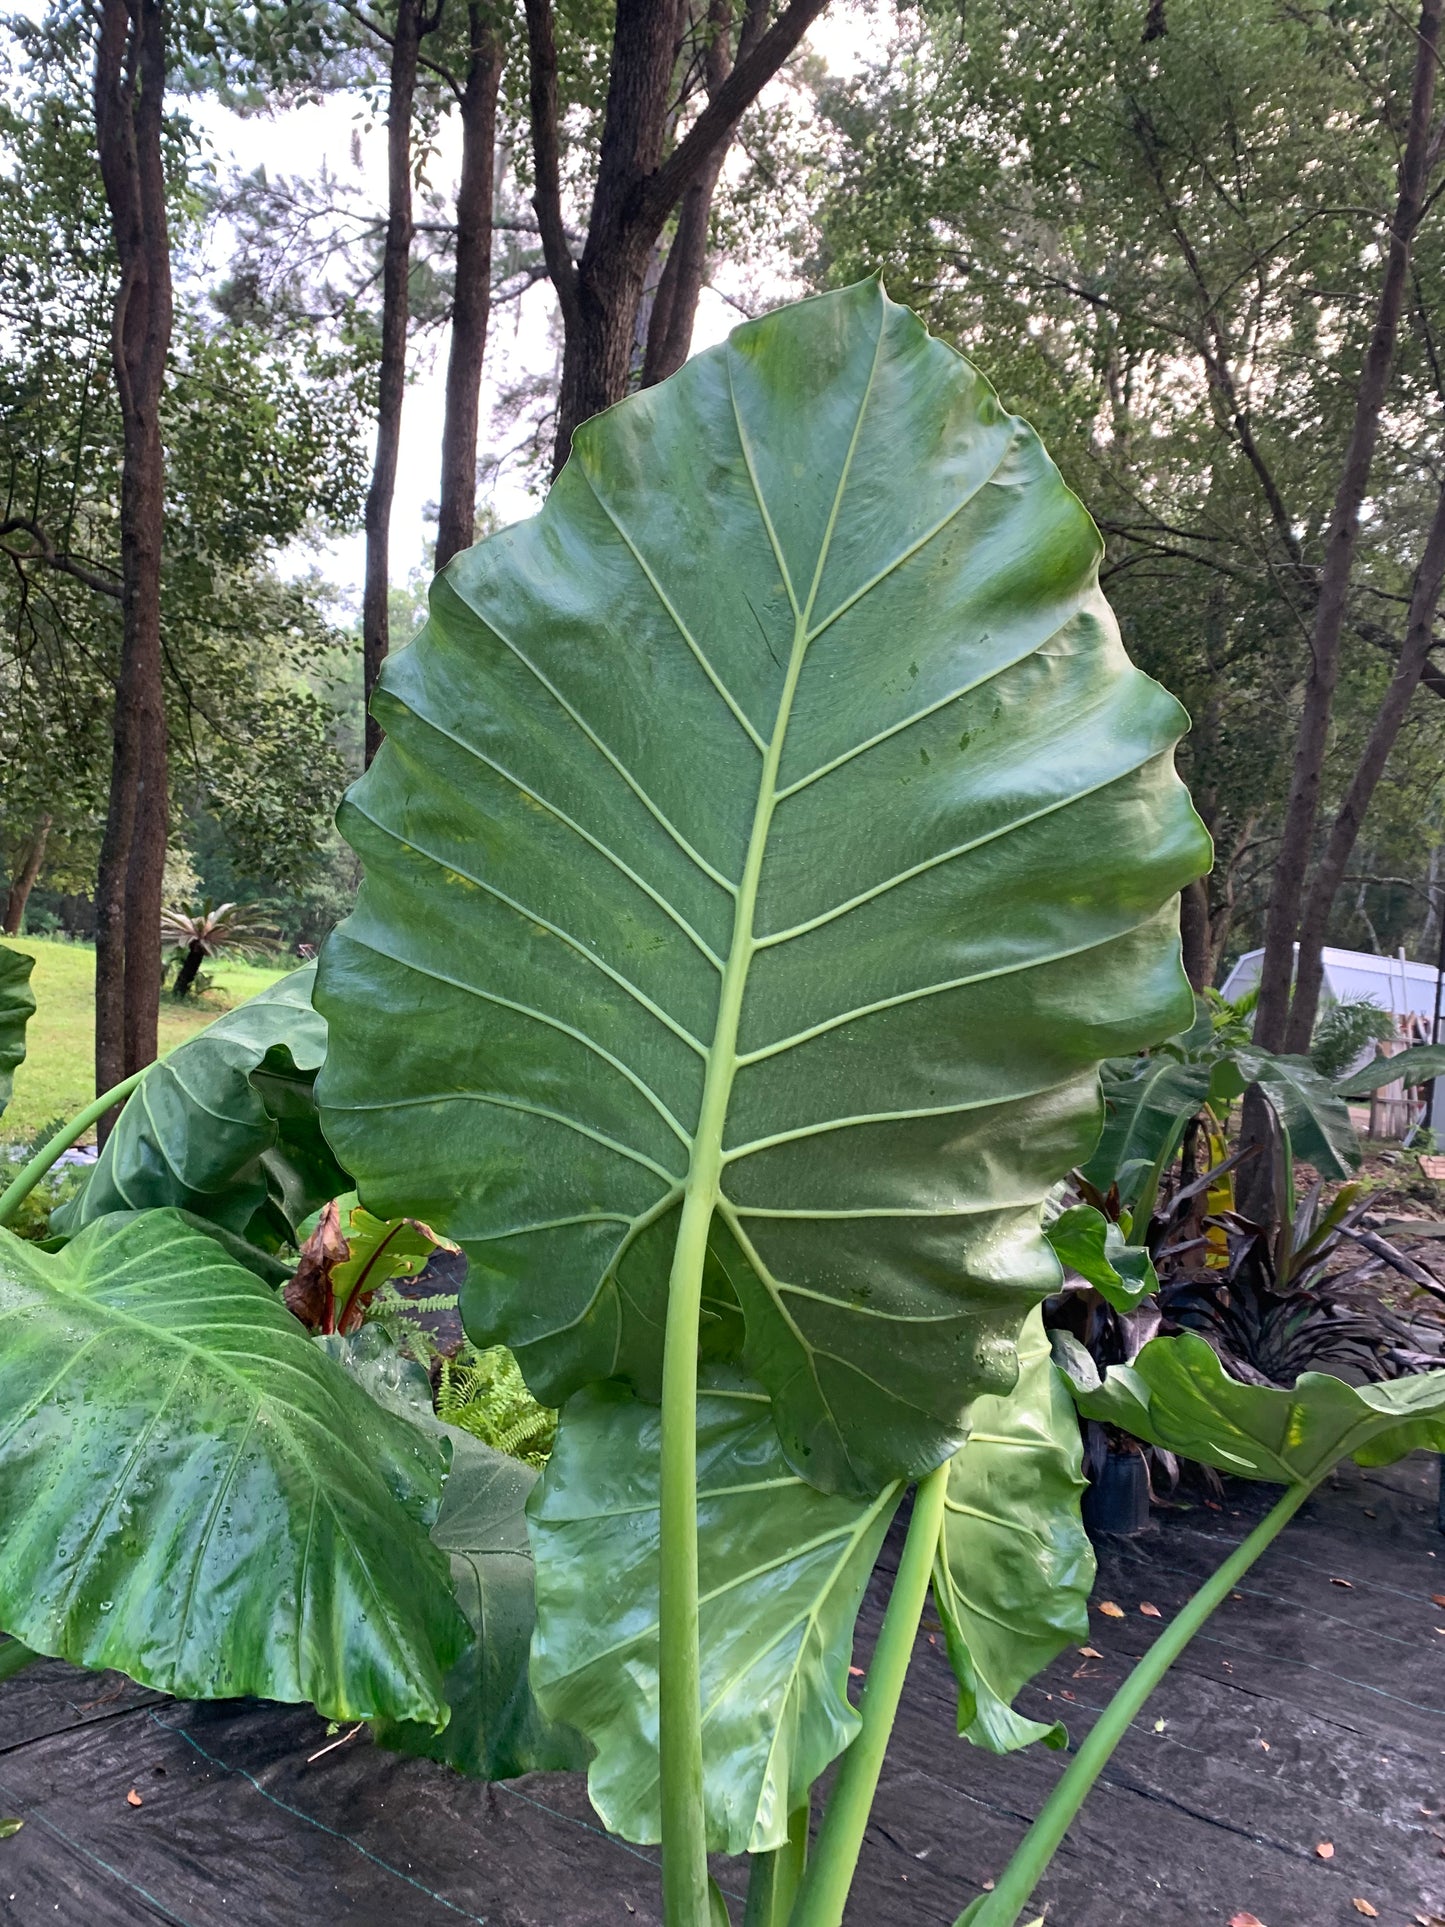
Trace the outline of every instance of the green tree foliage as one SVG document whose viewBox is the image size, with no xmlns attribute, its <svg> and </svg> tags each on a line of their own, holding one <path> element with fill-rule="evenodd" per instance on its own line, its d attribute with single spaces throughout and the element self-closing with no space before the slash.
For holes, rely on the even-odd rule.
<svg viewBox="0 0 1445 1927">
<path fill-rule="evenodd" d="M 820 96 L 832 138 L 813 274 L 826 283 L 882 268 L 891 289 L 965 349 L 985 338 L 1001 392 L 1037 425 L 1104 530 L 1110 549 L 1102 575 L 1132 653 L 1187 704 L 1195 724 L 1180 757 L 1219 849 L 1213 896 L 1215 955 L 1248 933 L 1288 772 L 1289 713 L 1302 666 L 1314 583 L 1374 299 L 1383 222 L 1391 207 L 1413 23 L 1382 8 L 1262 8 L 1244 0 L 1171 2 L 1163 34 L 1147 34 L 1144 0 L 1041 12 L 1020 0 L 986 0 L 967 9 L 927 4 L 909 15 L 887 61 Z M 1331 782 L 1346 781 L 1398 648 L 1404 592 L 1432 509 L 1441 241 L 1438 221 L 1423 232 L 1352 609 Z M 1445 712 L 1427 691 L 1392 769 L 1410 801 L 1381 814 L 1411 816 L 1419 867 L 1420 790 L 1435 791 Z"/>
<path fill-rule="evenodd" d="M 163 618 L 174 810 L 214 812 L 236 862 L 290 883 L 312 868 L 326 836 L 332 798 L 345 772 L 325 686 L 344 650 L 320 583 L 276 567 L 285 548 L 357 521 L 364 468 L 357 359 L 298 330 L 284 333 L 218 312 L 205 297 L 200 255 L 210 164 L 197 131 L 179 114 L 167 127 L 172 219 L 184 271 L 162 419 L 168 457 Z M 0 105 L 0 175 L 24 190 L 0 192 L 0 545 L 0 851 L 13 864 L 43 812 L 54 815 L 47 855 L 57 882 L 76 888 L 93 864 L 108 779 L 110 716 L 120 631 L 118 557 L 119 428 L 109 357 L 114 255 L 92 152 L 86 41 L 64 19 L 21 33 L 4 60 L 8 95 Z"/>
</svg>

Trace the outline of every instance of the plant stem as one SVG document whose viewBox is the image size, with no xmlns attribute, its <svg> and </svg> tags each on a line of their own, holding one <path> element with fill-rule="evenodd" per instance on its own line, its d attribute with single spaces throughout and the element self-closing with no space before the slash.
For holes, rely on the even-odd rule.
<svg viewBox="0 0 1445 1927">
<path fill-rule="evenodd" d="M 903 1552 L 863 1692 L 860 1730 L 843 1756 L 790 1927 L 839 1927 L 878 1783 L 927 1594 L 944 1515 L 949 1464 L 947 1460 L 919 1482 Z"/>
<path fill-rule="evenodd" d="M 17 1640 L 10 1638 L 0 1644 L 0 1683 L 8 1679 L 44 1657 Z"/>
<path fill-rule="evenodd" d="M 1013 1927 L 1103 1768 L 1171 1664 L 1248 1569 L 1268 1547 L 1315 1488 L 1313 1483 L 1291 1486 L 1252 1533 L 1192 1597 L 1143 1656 L 1101 1714 L 1013 1856 L 993 1891 L 972 1904 L 954 1925 L 960 1927 Z"/>
<path fill-rule="evenodd" d="M 710 1918 L 706 1849 L 699 1654 L 696 1462 L 697 1359 L 703 1270 L 712 1218 L 720 1197 L 724 1166 L 723 1136 L 737 1061 L 737 1044 L 748 971 L 758 944 L 754 925 L 764 858 L 777 797 L 778 775 L 790 714 L 809 641 L 809 622 L 862 417 L 860 412 L 805 606 L 799 607 L 790 581 L 787 589 L 794 613 L 794 633 L 770 738 L 765 743 L 741 713 L 737 716 L 762 754 L 758 794 L 735 905 L 730 949 L 723 972 L 668 1288 L 661 1408 L 659 1643 L 659 1738 L 665 1927 L 703 1927 Z"/>
<path fill-rule="evenodd" d="M 147 1073 L 149 1065 L 124 1080 L 97 1098 L 60 1129 L 26 1164 L 0 1198 L 0 1227 L 9 1224 L 23 1201 L 63 1153 L 68 1149 L 113 1106 L 123 1101 L 136 1089 Z"/>
<path fill-rule="evenodd" d="M 710 1186 L 690 1186 L 683 1206 L 670 1278 L 663 1369 L 660 1492 L 659 1667 L 659 1734 L 664 1912 L 667 1927 L 701 1927 L 711 1918 L 706 1853 L 701 1719 L 696 1492 L 697 1345 L 703 1265 L 716 1192 L 716 1170 Z"/>
<path fill-rule="evenodd" d="M 806 1865 L 811 1805 L 810 1797 L 789 1815 L 788 1838 L 786 1844 L 775 1851 L 752 1855 L 744 1927 L 786 1927 Z"/>
</svg>

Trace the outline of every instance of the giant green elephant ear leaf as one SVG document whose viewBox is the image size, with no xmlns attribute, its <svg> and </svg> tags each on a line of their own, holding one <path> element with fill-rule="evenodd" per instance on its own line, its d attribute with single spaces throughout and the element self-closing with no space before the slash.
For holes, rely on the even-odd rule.
<svg viewBox="0 0 1445 1927">
<path fill-rule="evenodd" d="M 859 1730 L 846 1688 L 856 1614 L 902 1488 L 892 1484 L 871 1501 L 824 1494 L 788 1469 L 766 1400 L 756 1385 L 717 1367 L 703 1376 L 697 1416 L 699 1588 L 704 1799 L 709 1847 L 732 1854 L 776 1849 L 787 1840 L 788 1820 L 814 1781 Z M 611 1832 L 641 1843 L 660 1839 L 658 1653 L 660 1413 L 612 1383 L 580 1392 L 562 1412 L 556 1447 L 529 1507 L 539 1586 L 531 1680 L 544 1710 L 582 1733 L 597 1752 L 588 1776 L 592 1804 Z"/>
<path fill-rule="evenodd" d="M 1279 1055 L 1251 1047 L 1236 1051 L 1236 1061 L 1245 1077 L 1258 1083 L 1289 1136 L 1294 1155 L 1309 1160 L 1323 1176 L 1334 1179 L 1348 1179 L 1360 1163 L 1361 1152 L 1344 1097 L 1304 1057 Z"/>
<path fill-rule="evenodd" d="M 13 1074 L 26 1055 L 25 1034 L 28 1021 L 35 1011 L 36 1004 L 29 982 L 35 958 L 0 944 L 0 1114 L 6 1108 L 13 1093 Z"/>
<path fill-rule="evenodd" d="M 1211 1093 L 1212 1069 L 1207 1063 L 1186 1061 L 1161 1053 L 1138 1059 L 1133 1065 L 1112 1067 L 1104 1082 L 1105 1116 L 1103 1132 L 1082 1169 L 1083 1176 L 1098 1190 L 1106 1192 L 1116 1183 L 1126 1201 L 1132 1202 L 1138 1195 L 1148 1172 L 1177 1144 L 1190 1118 L 1203 1107 Z"/>
<path fill-rule="evenodd" d="M 1420 1045 L 1410 1047 L 1391 1057 L 1378 1055 L 1358 1070 L 1334 1082 L 1330 1087 L 1337 1097 L 1366 1097 L 1386 1084 L 1399 1080 L 1413 1087 L 1445 1074 L 1445 1045 Z"/>
<path fill-rule="evenodd" d="M 1152 1339 L 1129 1366 L 1111 1366 L 1101 1382 L 1074 1376 L 1071 1390 L 1080 1412 L 1175 1453 L 1239 1476 L 1282 1483 L 1313 1484 L 1344 1456 L 1367 1466 L 1388 1464 L 1414 1450 L 1445 1451 L 1445 1370 L 1355 1386 L 1326 1373 L 1303 1373 L 1292 1389 L 1243 1384 L 1227 1376 L 1216 1352 L 1197 1334 Z M 1088 1372 L 1087 1354 L 1071 1349 L 1069 1370 Z"/>
<path fill-rule="evenodd" d="M 1012 1708 L 1016 1693 L 1068 1645 L 1089 1635 L 1088 1601 L 1096 1565 L 1079 1509 L 1084 1484 L 1079 1427 L 1066 1382 L 1053 1363 L 1040 1313 L 1033 1312 L 1019 1342 L 1020 1376 L 1012 1394 L 980 1398 L 970 1414 L 970 1438 L 950 1461 L 943 1528 L 935 1561 L 934 1592 L 959 1689 L 958 1731 L 987 1750 L 1004 1753 L 1039 1739 L 1054 1747 L 1067 1744 L 1063 1725 L 1036 1722 Z"/>
<path fill-rule="evenodd" d="M 473 1639 L 446 1677 L 444 1690 L 452 1715 L 441 1732 L 419 1721 L 379 1719 L 373 1725 L 378 1743 L 407 1754 L 435 1759 L 473 1777 L 496 1781 L 535 1771 L 581 1770 L 587 1765 L 587 1748 L 576 1733 L 545 1718 L 530 1687 L 529 1660 L 535 1617 L 535 1571 L 524 1510 L 539 1475 L 532 1469 L 435 1417 L 427 1372 L 397 1350 L 380 1325 L 372 1323 L 350 1337 L 330 1336 L 316 1340 L 381 1406 L 451 1445 L 451 1467 L 431 1538 L 450 1560 L 454 1594 L 471 1624 Z"/>
<path fill-rule="evenodd" d="M 352 1186 L 322 1135 L 313 1092 L 316 1074 L 327 1053 L 326 1023 L 310 1002 L 316 967 L 308 964 L 209 1025 L 155 1066 L 126 1105 L 80 1195 L 53 1216 L 54 1229 L 66 1236 L 112 1212 L 173 1206 L 187 1211 L 265 1254 L 294 1241 L 297 1225 L 321 1204 Z"/>
<path fill-rule="evenodd" d="M 934 1466 L 959 1443 L 969 1400 L 1011 1386 L 1022 1318 L 1059 1277 L 1038 1225 L 1041 1199 L 1091 1149 L 1099 1124 L 1097 1063 L 1181 1028 L 1193 1007 L 1179 961 L 1176 890 L 1207 864 L 1208 842 L 1171 765 L 1184 712 L 1128 661 L 1097 581 L 1100 538 L 1037 440 L 972 367 L 869 281 L 750 322 L 664 383 L 585 424 L 541 514 L 457 557 L 433 586 L 427 628 L 387 666 L 375 708 L 388 740 L 339 818 L 367 873 L 356 911 L 325 945 L 316 994 L 332 1036 L 319 1087 L 328 1134 L 378 1216 L 417 1215 L 463 1244 L 471 1264 L 462 1310 L 477 1343 L 507 1342 L 545 1403 L 617 1374 L 655 1397 L 684 1192 L 689 1289 L 700 1221 L 745 1324 L 744 1361 L 769 1392 L 790 1462 L 819 1486 L 862 1493 Z"/>
<path fill-rule="evenodd" d="M 0 1625 L 35 1650 L 93 1668 L 115 1667 L 141 1682 L 182 1696 L 309 1700 L 334 1719 L 389 1715 L 441 1726 L 449 1715 L 442 1678 L 465 1647 L 468 1632 L 449 1591 L 446 1559 L 428 1538 L 448 1460 L 442 1444 L 381 1409 L 318 1350 L 265 1286 L 173 1210 L 102 1219 L 52 1256 L 0 1229 Z"/>
</svg>

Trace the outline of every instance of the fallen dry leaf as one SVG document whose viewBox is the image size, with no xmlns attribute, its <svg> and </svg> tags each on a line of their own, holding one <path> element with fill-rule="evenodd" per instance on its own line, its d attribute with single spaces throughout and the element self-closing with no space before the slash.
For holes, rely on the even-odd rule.
<svg viewBox="0 0 1445 1927">
<path fill-rule="evenodd" d="M 1062 1699 L 1072 1702 L 1076 1700 L 1076 1695 L 1071 1691 L 1067 1689 L 1062 1689 L 1060 1695 Z"/>
<path fill-rule="evenodd" d="M 1335 1586 L 1344 1589 L 1353 1589 L 1353 1583 L 1345 1579 L 1337 1577 L 1332 1577 L 1330 1583 Z"/>
<path fill-rule="evenodd" d="M 1327 1841 L 1323 1841 L 1316 1844 L 1315 1852 L 1318 1857 L 1323 1860 L 1333 1859 L 1335 1849 L 1332 1843 Z"/>
<path fill-rule="evenodd" d="M 128 1804 L 133 1808 L 137 1808 L 141 1807 L 143 1803 L 142 1798 L 133 1786 L 127 1793 L 125 1797 Z"/>
<path fill-rule="evenodd" d="M 1432 1602 L 1441 1607 L 1445 1607 L 1445 1594 L 1440 1593 L 1436 1593 L 1431 1595 Z"/>
<path fill-rule="evenodd" d="M 1267 1752 L 1271 1750 L 1269 1742 L 1261 1737 L 1257 1739 L 1256 1744 L 1263 1750 Z"/>
<path fill-rule="evenodd" d="M 1264 1927 L 1264 1923 L 1259 1920 L 1257 1916 L 1252 1913 L 1241 1911 L 1232 1916 L 1228 1927 Z"/>
<path fill-rule="evenodd" d="M 849 1677 L 860 1678 L 865 1677 L 865 1672 L 862 1668 L 850 1665 L 849 1670 Z"/>
<path fill-rule="evenodd" d="M 1077 1649 L 1082 1657 L 1094 1659 L 1102 1659 L 1104 1656 L 1101 1652 L 1090 1645 L 1086 1645 Z"/>
<path fill-rule="evenodd" d="M 1098 1608 L 1100 1613 L 1110 1618 L 1123 1619 L 1125 1615 L 1123 1608 L 1113 1601 L 1102 1601 Z"/>
<path fill-rule="evenodd" d="M 1142 1615 L 1157 1619 L 1162 1617 L 1162 1613 L 1158 1607 L 1150 1603 L 1145 1602 L 1140 1604 L 1139 1610 Z"/>
<path fill-rule="evenodd" d="M 1352 1903 L 1356 1911 L 1365 1917 L 1378 1918 L 1378 1910 L 1367 1900 L 1354 1896 Z"/>
</svg>

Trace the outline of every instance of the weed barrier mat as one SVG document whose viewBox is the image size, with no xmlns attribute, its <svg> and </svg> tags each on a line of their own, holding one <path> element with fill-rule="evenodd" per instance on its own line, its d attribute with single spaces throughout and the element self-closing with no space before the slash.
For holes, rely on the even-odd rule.
<svg viewBox="0 0 1445 1927">
<path fill-rule="evenodd" d="M 1175 1667 L 1111 1763 L 1039 1892 L 1050 1927 L 1223 1927 L 1240 1911 L 1272 1927 L 1359 1927 L 1362 1899 L 1385 1927 L 1445 1916 L 1445 1605 L 1445 1542 L 1436 1527 L 1436 1461 L 1422 1455 L 1380 1472 L 1347 1467 L 1320 1492 Z M 120 1679 L 45 1662 L 0 1685 L 0 1811 L 26 1823 L 0 1846 L 0 1919 L 6 1927 L 299 1926 L 352 1922 L 357 1927 L 654 1927 L 660 1918 L 655 1854 L 608 1840 L 595 1823 L 580 1776 L 539 1776 L 491 1789 L 373 1747 L 364 1729 L 337 1746 L 311 1710 L 256 1702 L 183 1705 Z M 924 1624 L 848 1915 L 850 1927 L 944 1927 L 1005 1859 L 1061 1770 L 1059 1756 L 1040 1750 L 996 1760 L 954 1738 L 954 1695 L 936 1622 Z M 1266 1509 L 1268 1489 L 1231 1486 L 1218 1511 L 1200 1504 L 1160 1513 L 1157 1531 L 1102 1544 L 1089 1659 L 1071 1648 L 1019 1701 L 1034 1717 L 1064 1717 L 1075 1740 L 1160 1625 L 1141 1605 L 1168 1617 Z M 882 1611 L 876 1583 L 863 1610 L 857 1663 L 864 1666 Z M 744 1868 L 720 1861 L 715 1869 L 739 1921 Z"/>
</svg>

